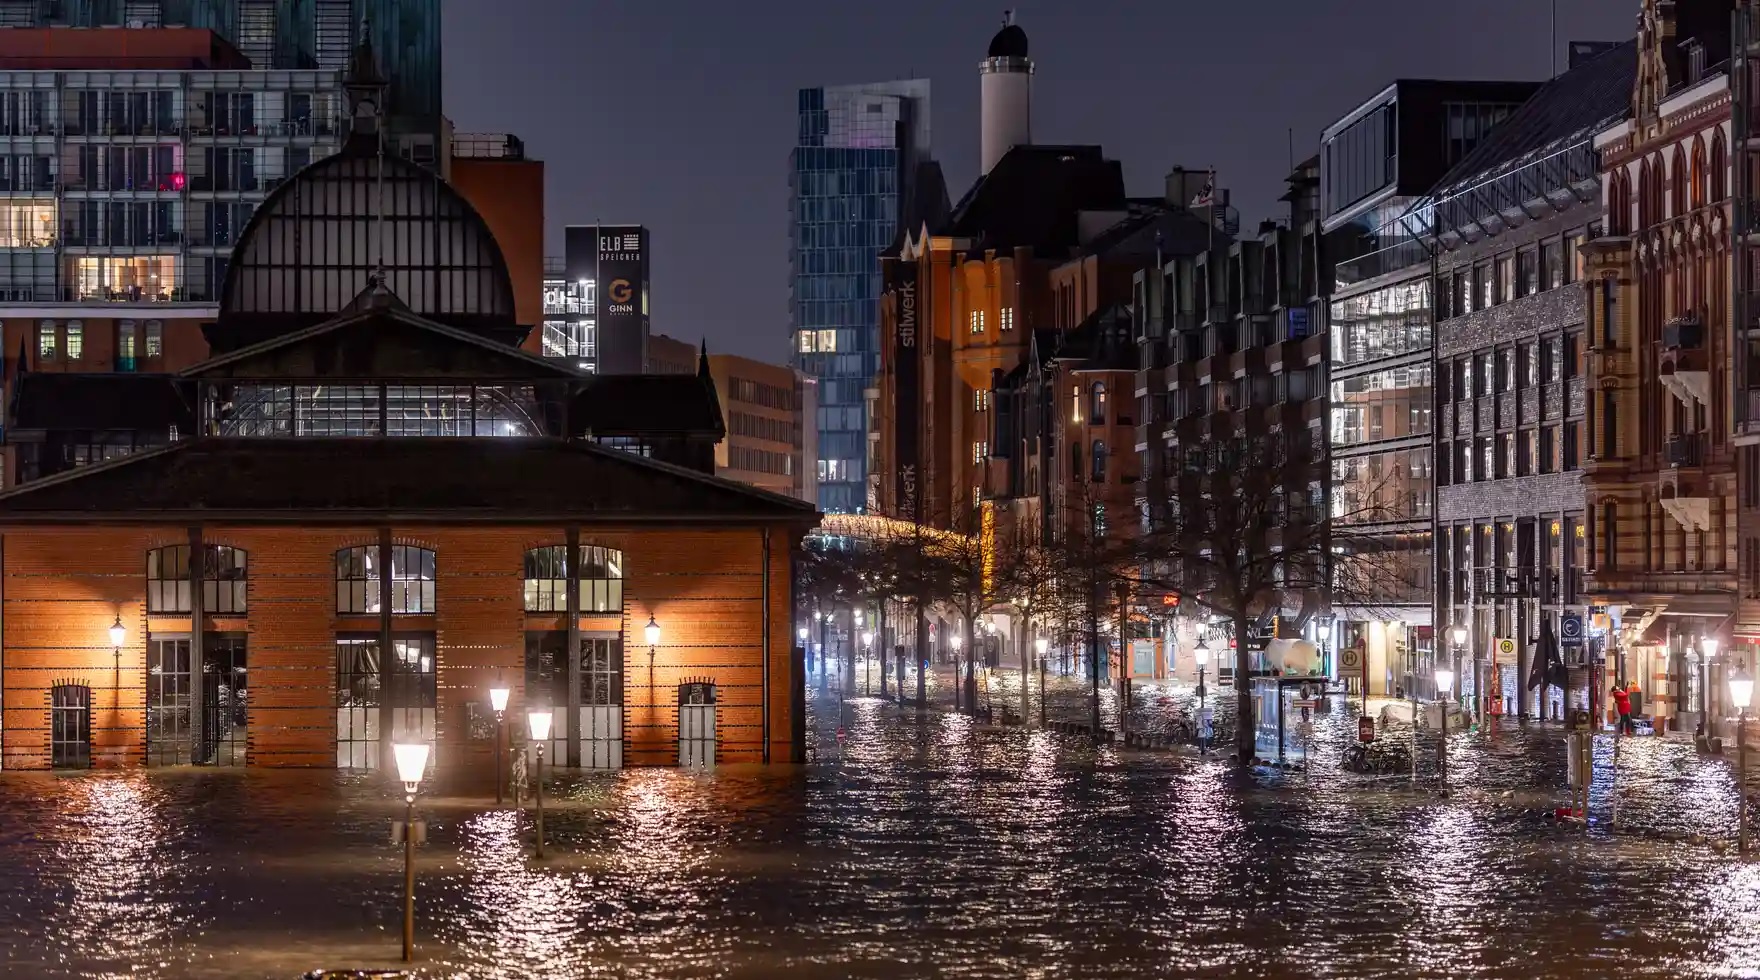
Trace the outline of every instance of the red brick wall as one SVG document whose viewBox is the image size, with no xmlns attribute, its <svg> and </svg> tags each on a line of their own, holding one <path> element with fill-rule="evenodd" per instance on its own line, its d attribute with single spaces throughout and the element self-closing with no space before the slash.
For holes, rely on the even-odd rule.
<svg viewBox="0 0 1760 980">
<path fill-rule="evenodd" d="M 0 536 L 0 659 L 4 666 L 3 761 L 7 769 L 49 766 L 49 687 L 64 680 L 92 687 L 95 765 L 138 765 L 144 757 L 144 652 L 149 630 L 188 633 L 188 617 L 145 617 L 145 551 L 152 546 L 186 542 L 183 529 L 15 529 Z M 668 765 L 676 760 L 676 685 L 705 677 L 719 685 L 718 758 L 731 762 L 761 760 L 761 531 L 743 528 L 583 531 L 582 540 L 625 552 L 623 629 L 625 649 L 625 760 L 628 765 Z M 377 542 L 376 529 L 214 528 L 204 528 L 204 541 L 248 551 L 248 614 L 211 621 L 208 629 L 244 629 L 249 635 L 249 759 L 256 766 L 333 766 L 336 631 L 377 630 L 377 617 L 337 617 L 333 554 L 340 548 Z M 395 530 L 394 541 L 434 548 L 437 554 L 436 614 L 397 617 L 396 630 L 432 630 L 436 636 L 438 762 L 443 766 L 488 765 L 490 745 L 467 741 L 466 703 L 487 703 L 487 690 L 499 676 L 513 687 L 516 713 L 523 700 L 525 630 L 560 628 L 562 617 L 523 612 L 523 553 L 529 547 L 564 543 L 564 529 L 414 528 Z M 773 537 L 770 584 L 772 759 L 788 762 L 790 743 L 789 532 L 777 528 Z M 113 658 L 105 631 L 119 613 L 129 633 L 120 660 Z M 652 614 L 663 628 L 651 676 L 643 628 Z M 585 629 L 617 619 L 587 617 Z"/>
</svg>

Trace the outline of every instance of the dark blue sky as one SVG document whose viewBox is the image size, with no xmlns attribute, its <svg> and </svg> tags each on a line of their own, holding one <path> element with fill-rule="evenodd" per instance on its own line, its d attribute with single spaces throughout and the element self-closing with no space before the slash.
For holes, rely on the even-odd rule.
<svg viewBox="0 0 1760 980">
<path fill-rule="evenodd" d="M 956 199 L 976 176 L 978 63 L 1006 5 L 1016 5 L 1036 62 L 1034 135 L 1040 142 L 1097 143 L 1122 162 L 1132 194 L 1159 194 L 1169 165 L 1216 166 L 1248 226 L 1276 214 L 1293 126 L 1298 160 L 1314 152 L 1320 129 L 1396 77 L 1543 78 L 1550 72 L 1548 0 L 1231 0 L 1009 0 L 993 4 L 962 0 L 447 0 L 445 109 L 462 131 L 513 131 L 548 168 L 546 235 L 558 255 L 563 225 L 598 220 L 645 223 L 653 229 L 653 329 L 691 340 L 706 336 L 712 348 L 781 362 L 787 355 L 787 162 L 795 131 L 795 92 L 799 87 L 910 77 L 932 78 L 933 143 Z M 1559 39 L 1624 39 L 1633 33 L 1639 0 L 1557 0 Z"/>
</svg>

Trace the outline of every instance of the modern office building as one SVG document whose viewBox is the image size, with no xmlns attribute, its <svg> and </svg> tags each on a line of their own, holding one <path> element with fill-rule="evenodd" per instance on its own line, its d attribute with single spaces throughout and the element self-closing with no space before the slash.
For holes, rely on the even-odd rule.
<svg viewBox="0 0 1760 980">
<path fill-rule="evenodd" d="M 734 355 L 707 354 L 708 366 L 724 414 L 727 434 L 716 452 L 716 475 L 811 503 L 816 501 L 815 468 L 803 452 L 810 445 L 802 430 L 811 416 L 806 413 L 811 387 L 802 384 L 795 369 Z"/>
<path fill-rule="evenodd" d="M 930 153 L 930 87 L 927 79 L 801 89 L 797 99 L 798 133 L 790 170 L 790 327 L 794 366 L 818 381 L 819 504 L 826 512 L 859 513 L 869 509 L 867 389 L 879 368 L 877 310 L 881 290 L 879 253 L 893 243 L 899 231 L 904 190 Z"/>
<path fill-rule="evenodd" d="M 1564 689 L 1583 690 L 1589 679 L 1585 646 L 1568 646 L 1562 653 L 1572 668 L 1564 688 L 1547 686 L 1548 699 L 1527 684 L 1532 644 L 1543 635 L 1558 638 L 1561 615 L 1585 613 L 1582 583 L 1584 552 L 1583 441 L 1584 413 L 1585 243 L 1602 238 L 1600 174 L 1594 136 L 1627 115 L 1636 67 L 1635 44 L 1573 46 L 1570 70 L 1550 81 L 1443 178 L 1432 195 L 1436 228 L 1435 329 L 1436 619 L 1439 629 L 1467 626 L 1466 643 L 1456 646 L 1445 633 L 1463 693 L 1512 714 L 1560 717 L 1555 705 Z"/>
<path fill-rule="evenodd" d="M 647 370 L 649 334 L 649 245 L 647 228 L 637 225 L 569 225 L 565 230 L 565 255 L 546 260 L 542 356 L 572 359 L 580 370 L 610 374 L 638 374 Z"/>
<path fill-rule="evenodd" d="M 444 122 L 441 107 L 441 0 L 0 0 L 0 28 L 147 28 L 188 27 L 212 30 L 238 50 L 258 69 L 319 69 L 343 72 L 365 26 L 388 83 L 386 112 L 395 149 L 425 166 L 440 166 L 443 162 Z"/>
<path fill-rule="evenodd" d="M 1320 166 L 1323 245 L 1335 276 L 1328 320 L 1331 479 L 1328 494 L 1335 550 L 1373 555 L 1378 573 L 1335 597 L 1333 632 L 1328 647 L 1356 666 L 1343 679 L 1358 688 L 1365 676 L 1371 693 L 1418 689 L 1433 650 L 1431 521 L 1434 492 L 1432 460 L 1432 218 L 1424 195 L 1534 92 L 1536 83 L 1506 82 L 1396 81 L 1323 130 Z"/>
</svg>

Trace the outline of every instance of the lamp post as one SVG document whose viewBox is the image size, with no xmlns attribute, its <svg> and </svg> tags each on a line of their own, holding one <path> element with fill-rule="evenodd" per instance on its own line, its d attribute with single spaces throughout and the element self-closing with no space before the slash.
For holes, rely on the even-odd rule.
<svg viewBox="0 0 1760 980">
<path fill-rule="evenodd" d="M 496 805 L 500 807 L 503 803 L 502 751 L 505 740 L 505 712 L 511 691 L 504 681 L 499 680 L 489 691 L 490 704 L 496 718 L 495 767 L 495 781 Z"/>
<path fill-rule="evenodd" d="M 875 636 L 873 630 L 867 630 L 862 633 L 864 664 L 864 693 L 871 696 L 871 672 L 872 648 Z"/>
<path fill-rule="evenodd" d="M 961 677 L 960 652 L 963 645 L 963 637 L 956 632 L 951 638 L 950 642 L 953 652 L 954 678 L 955 682 L 954 687 L 956 713 L 961 705 L 963 682 Z"/>
<path fill-rule="evenodd" d="M 661 635 L 661 628 L 652 614 L 649 621 L 644 628 L 644 639 L 649 648 L 650 662 L 654 658 Z"/>
<path fill-rule="evenodd" d="M 108 629 L 108 633 L 115 655 L 120 657 L 120 647 L 124 644 L 126 637 L 126 629 L 118 614 L 113 623 Z"/>
<path fill-rule="evenodd" d="M 1735 672 L 1731 674 L 1728 683 L 1731 702 L 1738 710 L 1738 722 L 1736 730 L 1737 756 L 1736 778 L 1738 814 L 1738 848 L 1740 853 L 1747 854 L 1748 848 L 1747 801 L 1745 787 L 1746 770 L 1745 759 L 1745 715 L 1753 696 L 1754 680 L 1745 667 L 1738 666 Z"/>
<path fill-rule="evenodd" d="M 1435 669 L 1434 675 L 1441 718 L 1440 726 L 1441 742 L 1439 748 L 1439 779 L 1442 794 L 1447 795 L 1446 753 L 1447 749 L 1447 713 L 1450 697 L 1455 680 L 1454 670 L 1440 666 Z"/>
<path fill-rule="evenodd" d="M 1702 685 L 1705 695 L 1702 711 L 1705 721 L 1704 727 L 1708 738 L 1713 734 L 1712 720 L 1716 714 L 1713 709 L 1712 702 L 1713 687 L 1710 683 L 1712 665 L 1721 643 L 1715 636 L 1704 636 L 1700 641 L 1702 656 Z"/>
<path fill-rule="evenodd" d="M 1201 754 L 1207 752 L 1207 740 L 1204 734 L 1204 713 L 1206 709 L 1206 695 L 1205 676 L 1210 657 L 1210 652 L 1206 644 L 1204 637 L 1200 635 L 1194 648 L 1193 657 L 1199 671 L 1199 682 L 1197 688 L 1197 694 L 1200 700 L 1199 716 L 1196 732 Z"/>
<path fill-rule="evenodd" d="M 405 850 L 405 883 L 402 958 L 405 963 L 413 960 L 414 917 L 414 850 L 417 834 L 413 811 L 417 789 L 425 771 L 430 748 L 426 742 L 398 743 L 393 746 L 395 762 L 405 790 L 406 816 L 402 833 Z"/>
<path fill-rule="evenodd" d="M 535 799 L 536 803 L 536 834 L 535 857 L 541 860 L 544 856 L 543 766 L 544 762 L 544 743 L 550 738 L 553 717 L 551 709 L 535 709 L 528 712 L 529 734 L 536 747 Z"/>
<path fill-rule="evenodd" d="M 1038 668 L 1040 684 L 1040 711 L 1042 728 L 1046 727 L 1046 706 L 1045 702 L 1046 668 L 1045 659 L 1048 653 L 1049 639 L 1041 635 L 1034 640 L 1035 651 L 1038 657 Z"/>
<path fill-rule="evenodd" d="M 1466 646 L 1468 638 L 1468 630 L 1466 626 L 1458 624 L 1451 629 L 1450 633 L 1453 648 L 1454 670 L 1458 670 L 1462 653 Z"/>
</svg>

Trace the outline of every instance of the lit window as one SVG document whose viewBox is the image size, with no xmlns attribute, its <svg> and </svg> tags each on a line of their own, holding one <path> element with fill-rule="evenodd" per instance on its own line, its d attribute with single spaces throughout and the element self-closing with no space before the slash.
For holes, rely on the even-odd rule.
<svg viewBox="0 0 1760 980">
<path fill-rule="evenodd" d="M 988 445 L 986 441 L 975 441 L 972 445 L 972 461 L 975 463 L 982 463 L 988 456 Z"/>
<path fill-rule="evenodd" d="M 1014 311 L 1012 307 L 1005 307 L 1000 310 L 999 319 L 999 328 L 1003 331 L 1011 331 L 1014 327 Z"/>
<path fill-rule="evenodd" d="M 42 320 L 38 326 L 38 348 L 40 361 L 52 361 L 57 358 L 59 347 L 56 323 L 51 320 Z"/>
<path fill-rule="evenodd" d="M 83 321 L 73 320 L 66 325 L 66 350 L 68 359 L 77 360 L 83 358 Z"/>
<path fill-rule="evenodd" d="M 120 320 L 117 326 L 117 345 L 116 370 L 126 372 L 135 370 L 135 365 L 137 354 L 137 326 L 134 320 Z"/>
<path fill-rule="evenodd" d="M 157 320 L 147 320 L 145 326 L 145 357 L 154 358 L 162 356 L 162 323 Z"/>
<path fill-rule="evenodd" d="M 974 390 L 974 410 L 981 413 L 986 411 L 990 408 L 991 393 L 987 390 Z"/>
<path fill-rule="evenodd" d="M 1081 389 L 1080 385 L 1072 385 L 1072 421 L 1077 422 L 1081 422 Z"/>
<path fill-rule="evenodd" d="M 1090 421 L 1094 424 L 1104 424 L 1106 416 L 1106 408 L 1107 394 L 1106 385 L 1102 382 L 1096 382 L 1092 385 L 1091 392 Z"/>
<path fill-rule="evenodd" d="M 412 614 L 433 613 L 435 606 L 435 551 L 412 546 L 396 545 L 391 547 L 392 610 L 394 614 Z M 342 549 L 336 553 L 337 612 L 341 614 L 366 614 L 379 612 L 381 596 L 379 554 L 376 545 Z"/>
<path fill-rule="evenodd" d="M 970 333 L 975 334 L 979 334 L 983 332 L 983 320 L 981 311 L 975 310 L 970 312 Z"/>
</svg>

